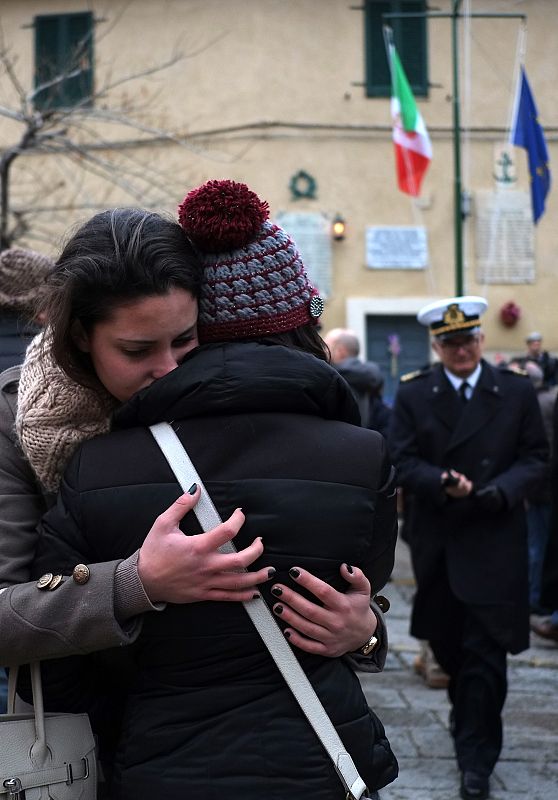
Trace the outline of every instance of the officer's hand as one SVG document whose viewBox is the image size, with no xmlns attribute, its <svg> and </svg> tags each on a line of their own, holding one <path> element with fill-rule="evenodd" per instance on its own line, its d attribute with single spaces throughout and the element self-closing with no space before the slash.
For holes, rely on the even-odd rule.
<svg viewBox="0 0 558 800">
<path fill-rule="evenodd" d="M 284 632 L 291 644 L 306 652 L 324 656 L 335 657 L 358 650 L 374 633 L 377 626 L 377 619 L 370 606 L 371 586 L 361 569 L 343 564 L 340 569 L 342 576 L 350 585 L 344 594 L 309 572 L 295 567 L 290 574 L 296 583 L 312 593 L 322 605 L 312 602 L 285 584 L 274 584 L 271 590 L 277 600 L 273 607 L 273 612 L 288 625 Z"/>
<path fill-rule="evenodd" d="M 139 577 L 151 602 L 188 603 L 207 600 L 222 601 L 249 601 L 257 590 L 257 584 L 265 582 L 273 576 L 275 570 L 266 566 L 256 572 L 244 572 L 263 552 L 262 540 L 258 537 L 248 547 L 233 554 L 223 554 L 218 551 L 219 546 L 235 537 L 246 519 L 240 509 L 236 509 L 230 517 L 213 530 L 196 535 L 186 536 L 179 528 L 180 521 L 198 503 L 200 492 L 199 486 L 193 496 L 187 493 L 178 498 L 170 507 L 157 518 L 140 549 L 138 565 Z"/>
<path fill-rule="evenodd" d="M 464 475 L 455 470 L 451 470 L 450 473 L 442 473 L 442 482 L 445 475 L 451 474 L 452 477 L 458 481 L 452 485 L 447 485 L 443 487 L 446 494 L 450 497 L 456 499 L 463 498 L 469 496 L 473 490 L 473 483 Z"/>
<path fill-rule="evenodd" d="M 504 509 L 505 505 L 505 497 L 499 488 L 494 485 L 489 485 L 481 489 L 476 490 L 474 495 L 482 509 L 491 512 L 498 512 Z"/>
</svg>

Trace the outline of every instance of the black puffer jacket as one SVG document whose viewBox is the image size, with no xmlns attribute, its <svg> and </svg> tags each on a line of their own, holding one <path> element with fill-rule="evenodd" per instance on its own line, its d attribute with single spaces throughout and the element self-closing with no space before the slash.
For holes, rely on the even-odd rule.
<svg viewBox="0 0 558 800">
<path fill-rule="evenodd" d="M 65 572 L 79 561 L 96 561 L 128 556 L 136 550 L 153 521 L 179 494 L 177 484 L 146 426 L 161 420 L 172 421 L 223 518 L 240 505 L 247 519 L 235 543 L 242 548 L 261 534 L 265 547 L 264 563 L 277 567 L 277 581 L 289 582 L 288 569 L 298 564 L 342 588 L 339 568 L 343 560 L 363 567 L 377 592 L 389 577 L 393 563 L 395 539 L 395 505 L 389 485 L 391 469 L 381 435 L 352 425 L 358 412 L 346 384 L 332 368 L 309 355 L 272 344 L 208 345 L 189 354 L 182 366 L 135 397 L 117 414 L 118 431 L 85 443 L 69 467 L 58 507 L 47 515 L 36 570 Z M 212 798 L 338 800 L 345 795 L 333 768 L 278 672 L 241 605 L 210 602 L 168 607 L 164 612 L 146 617 L 140 639 L 132 651 L 135 665 L 128 679 L 129 691 L 116 767 L 115 797 L 127 800 L 158 797 L 197 800 Z M 299 656 L 364 779 L 375 789 L 396 776 L 371 756 L 374 743 L 383 732 L 371 717 L 358 680 L 344 660 Z M 193 514 L 182 525 L 187 533 L 200 532 Z M 59 701 L 82 692 L 66 683 Z"/>
</svg>

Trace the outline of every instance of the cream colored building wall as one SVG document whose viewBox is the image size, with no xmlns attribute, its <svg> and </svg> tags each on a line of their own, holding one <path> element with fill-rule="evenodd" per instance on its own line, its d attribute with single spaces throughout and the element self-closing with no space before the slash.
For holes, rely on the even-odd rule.
<svg viewBox="0 0 558 800">
<path fill-rule="evenodd" d="M 137 115 L 145 128 L 170 130 L 183 144 L 152 142 L 152 134 L 94 123 L 95 131 L 107 142 L 145 141 L 114 155 L 108 147 L 103 157 L 132 158 L 158 174 L 161 185 L 153 201 L 172 212 L 186 190 L 206 179 L 226 177 L 245 181 L 270 202 L 272 213 L 301 210 L 343 215 L 348 223 L 346 240 L 333 243 L 333 289 L 324 317 L 324 328 L 358 322 L 363 332 L 367 309 L 389 308 L 412 314 L 418 303 L 454 293 L 451 40 L 449 20 L 431 20 L 428 25 L 430 97 L 418 102 L 433 140 L 434 158 L 424 183 L 422 201 L 417 204 L 396 189 L 388 99 L 366 99 L 362 85 L 364 78 L 363 14 L 344 0 L 135 0 L 131 2 L 3 0 L 0 13 L 5 40 L 19 57 L 18 68 L 23 85 L 31 85 L 33 64 L 33 31 L 28 26 L 36 14 L 92 10 L 98 20 L 95 44 L 96 84 L 160 63 L 179 50 L 189 56 L 162 74 L 118 87 L 97 107 L 142 106 Z M 463 123 L 481 131 L 464 138 L 464 188 L 472 192 L 493 188 L 493 148 L 504 136 L 509 116 L 519 21 L 476 20 L 471 23 L 471 72 L 462 83 Z M 536 284 L 477 286 L 473 241 L 474 215 L 465 222 L 466 292 L 486 294 L 490 304 L 485 325 L 491 349 L 507 352 L 522 350 L 525 333 L 534 328 L 542 329 L 547 346 L 558 351 L 558 325 L 555 320 L 558 189 L 549 194 L 546 212 L 536 230 Z M 528 30 L 526 67 L 547 135 L 551 164 L 558 175 L 558 113 L 554 92 L 558 75 L 558 4 L 553 0 L 527 0 L 511 3 L 500 0 L 471 0 L 472 11 L 526 13 Z M 35 180 L 49 189 L 43 207 L 75 197 L 75 209 L 55 214 L 41 213 L 40 226 L 46 247 L 52 248 L 65 227 L 102 206 L 132 202 L 122 191 L 92 176 L 82 177 L 78 203 L 75 167 L 66 165 L 61 178 L 52 159 L 28 155 L 13 169 L 20 200 L 35 191 Z M 419 225 L 427 228 L 431 267 L 425 271 L 365 269 L 365 228 L 369 225 Z M 302 168 L 318 182 L 316 200 L 292 200 L 289 179 Z M 498 323 L 497 309 L 510 298 L 521 306 L 524 316 L 517 327 L 508 331 Z M 0 146 L 14 142 L 17 124 L 1 120 Z M 525 153 L 517 150 L 518 186 L 528 190 Z M 13 103 L 4 78 L 0 80 L 1 104 Z M 437 0 L 437 9 L 449 11 L 451 0 Z M 467 88 L 470 92 L 470 113 L 466 113 Z"/>
</svg>

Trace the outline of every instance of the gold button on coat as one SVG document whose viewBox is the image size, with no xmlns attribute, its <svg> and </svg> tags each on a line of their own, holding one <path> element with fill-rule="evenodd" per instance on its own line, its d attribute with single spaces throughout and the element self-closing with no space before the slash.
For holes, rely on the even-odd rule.
<svg viewBox="0 0 558 800">
<path fill-rule="evenodd" d="M 56 589 L 63 581 L 63 576 L 59 574 L 53 576 L 48 587 L 49 590 L 52 591 Z"/>
<path fill-rule="evenodd" d="M 72 575 L 74 581 L 78 584 L 82 585 L 88 582 L 90 577 L 90 571 L 87 565 L 83 564 L 77 564 L 74 568 Z"/>
<path fill-rule="evenodd" d="M 53 573 L 45 573 L 37 582 L 36 587 L 41 590 L 44 590 L 48 588 L 53 578 Z"/>
</svg>

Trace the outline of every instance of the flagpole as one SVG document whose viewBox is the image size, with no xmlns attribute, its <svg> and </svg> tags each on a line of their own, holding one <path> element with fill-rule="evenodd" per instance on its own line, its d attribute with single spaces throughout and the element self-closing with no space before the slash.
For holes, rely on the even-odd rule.
<svg viewBox="0 0 558 800">
<path fill-rule="evenodd" d="M 452 53 L 453 75 L 452 104 L 453 128 L 454 132 L 453 141 L 454 167 L 454 226 L 455 290 L 457 296 L 462 296 L 464 292 L 463 270 L 463 226 L 462 203 L 461 154 L 461 133 L 460 110 L 459 75 L 458 29 L 457 25 L 458 13 L 461 0 L 453 0 L 452 27 Z"/>
<path fill-rule="evenodd" d="M 463 224 L 462 201 L 461 158 L 461 131 L 458 63 L 459 59 L 458 40 L 458 20 L 462 15 L 459 10 L 462 0 L 452 0 L 452 9 L 451 13 L 438 11 L 401 13 L 391 12 L 382 14 L 382 19 L 388 22 L 393 19 L 430 18 L 450 18 L 452 25 L 452 35 L 453 115 L 453 142 L 454 164 L 454 230 L 455 272 L 455 287 L 456 295 L 464 294 L 463 275 Z M 525 23 L 527 18 L 525 14 L 515 13 L 505 13 L 473 12 L 467 16 L 474 18 L 497 19 L 520 19 Z"/>
<path fill-rule="evenodd" d="M 517 113 L 519 102 L 519 92 L 521 81 L 521 75 L 525 60 L 525 47 L 526 35 L 525 24 L 523 24 L 520 33 L 516 50 L 516 56 L 514 68 L 514 84 L 511 107 L 511 112 L 509 113 L 507 137 L 508 142 L 512 145 L 512 132 Z"/>
</svg>

